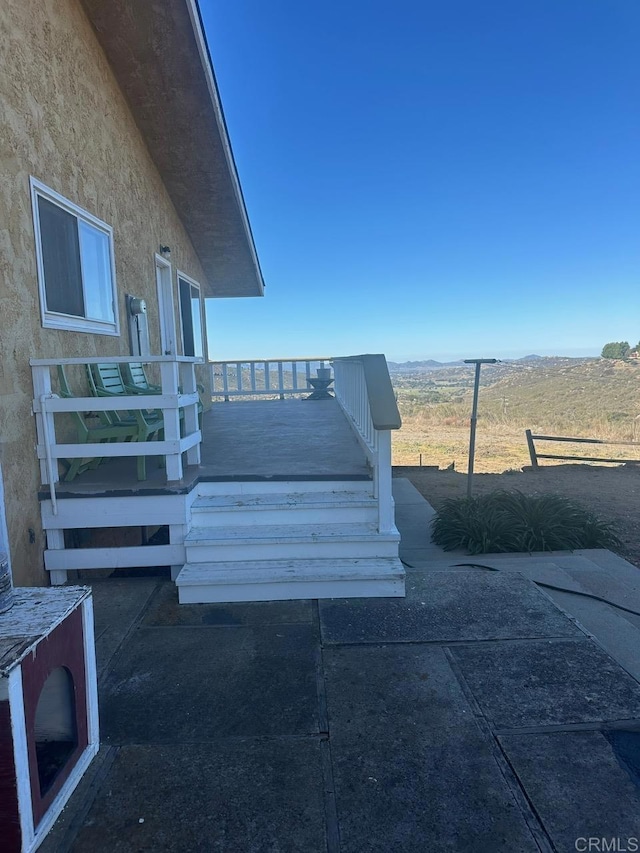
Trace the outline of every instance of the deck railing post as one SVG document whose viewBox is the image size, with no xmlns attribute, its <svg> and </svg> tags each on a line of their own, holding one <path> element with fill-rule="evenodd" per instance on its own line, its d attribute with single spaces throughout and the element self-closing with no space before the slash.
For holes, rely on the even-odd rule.
<svg viewBox="0 0 640 853">
<path fill-rule="evenodd" d="M 211 387 L 211 391 L 212 395 L 217 390 L 216 385 L 216 365 L 211 361 L 206 365 L 209 369 L 209 383 Z"/>
<path fill-rule="evenodd" d="M 50 484 L 50 478 L 48 460 L 52 446 L 56 444 L 56 438 L 54 414 L 44 411 L 36 411 L 36 422 L 37 442 L 45 447 L 46 455 L 40 461 L 41 484 Z M 34 388 L 34 400 L 40 401 L 51 396 L 52 392 L 50 366 L 38 365 L 32 368 Z M 57 465 L 53 469 L 54 483 L 58 482 Z"/>
<path fill-rule="evenodd" d="M 226 362 L 222 364 L 222 369 L 223 391 L 225 392 L 224 401 L 229 402 L 230 399 L 228 393 L 228 375 L 227 364 Z"/>
<path fill-rule="evenodd" d="M 197 394 L 197 387 L 195 371 L 195 364 L 192 362 L 181 362 L 179 365 L 180 385 L 184 394 Z M 198 413 L 198 402 L 185 406 L 184 411 L 184 431 L 186 437 L 195 433 L 199 430 Z M 200 464 L 201 456 L 201 444 L 199 442 L 187 450 L 187 463 L 190 465 L 196 465 Z"/>
<path fill-rule="evenodd" d="M 177 395 L 179 386 L 178 363 L 174 361 L 160 363 L 161 378 L 163 395 Z M 163 409 L 164 428 L 164 437 L 166 441 L 173 441 L 180 442 L 180 423 L 179 410 L 177 406 Z M 168 481 L 180 480 L 183 475 L 182 457 L 180 450 L 179 452 L 166 455 L 166 475 Z"/>
<path fill-rule="evenodd" d="M 51 551 L 54 550 L 65 550 L 64 530 L 56 528 L 48 528 L 46 532 L 47 549 Z M 49 575 L 50 581 L 52 586 L 64 585 L 67 581 L 68 575 L 66 570 L 50 570 Z"/>
<path fill-rule="evenodd" d="M 391 444 L 391 434 L 389 430 L 383 430 L 376 433 L 377 455 L 375 471 L 378 506 L 378 532 L 383 533 L 391 532 L 395 527 L 392 487 Z"/>
<path fill-rule="evenodd" d="M 279 398 L 284 401 L 285 398 L 282 392 L 284 389 L 284 381 L 283 364 L 280 360 L 278 363 L 278 374 L 279 392 L 280 390 Z"/>
</svg>

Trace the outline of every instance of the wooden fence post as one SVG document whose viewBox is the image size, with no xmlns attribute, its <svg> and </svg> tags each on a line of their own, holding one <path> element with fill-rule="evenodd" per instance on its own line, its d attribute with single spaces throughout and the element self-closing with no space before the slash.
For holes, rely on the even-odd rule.
<svg viewBox="0 0 640 853">
<path fill-rule="evenodd" d="M 532 468 L 536 470 L 539 466 L 534 442 L 531 430 L 527 429 L 525 432 L 526 437 L 531 461 Z"/>
</svg>

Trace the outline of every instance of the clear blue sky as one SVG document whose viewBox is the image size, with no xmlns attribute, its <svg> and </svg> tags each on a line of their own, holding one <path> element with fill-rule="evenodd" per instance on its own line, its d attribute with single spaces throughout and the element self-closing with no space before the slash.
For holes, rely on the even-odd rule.
<svg viewBox="0 0 640 853">
<path fill-rule="evenodd" d="M 290 0 L 199 0 L 267 289 L 264 299 L 212 300 L 208 306 L 210 354 L 219 359 L 383 352 L 392 360 L 543 354 L 598 354 L 605 341 L 628 339 L 633 346 L 640 337 L 640 0 L 395 0 L 329 0 L 319 5 Z"/>
</svg>

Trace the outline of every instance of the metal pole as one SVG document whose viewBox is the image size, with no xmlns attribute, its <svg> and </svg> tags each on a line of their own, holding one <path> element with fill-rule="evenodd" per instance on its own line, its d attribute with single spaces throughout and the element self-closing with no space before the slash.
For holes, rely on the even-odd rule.
<svg viewBox="0 0 640 853">
<path fill-rule="evenodd" d="M 467 490 L 467 496 L 469 499 L 472 495 L 472 480 L 474 467 L 475 445 L 478 402 L 481 364 L 495 364 L 498 359 L 465 359 L 463 363 L 475 364 L 475 374 L 472 412 L 470 422 L 470 437 L 468 467 Z"/>
</svg>

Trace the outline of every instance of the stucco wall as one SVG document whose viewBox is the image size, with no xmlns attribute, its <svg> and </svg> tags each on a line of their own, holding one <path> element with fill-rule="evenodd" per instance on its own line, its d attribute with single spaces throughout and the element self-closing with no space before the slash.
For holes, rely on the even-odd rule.
<svg viewBox="0 0 640 853">
<path fill-rule="evenodd" d="M 123 294 L 130 293 L 147 299 L 152 352 L 160 353 L 154 255 L 160 244 L 170 245 L 174 284 L 177 268 L 204 284 L 202 269 L 89 23 L 77 0 L 3 0 L 0 12 L 0 152 L 2 175 L 0 183 L 0 460 L 5 484 L 7 519 L 14 577 L 16 584 L 42 584 L 47 582 L 42 566 L 44 540 L 38 507 L 39 470 L 35 457 L 35 423 L 31 412 L 32 384 L 29 358 L 130 354 Z M 121 337 L 43 329 L 41 322 L 29 181 L 31 175 L 113 227 Z"/>
</svg>

